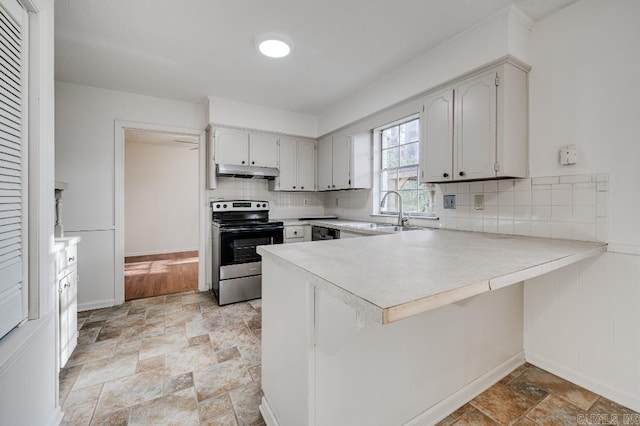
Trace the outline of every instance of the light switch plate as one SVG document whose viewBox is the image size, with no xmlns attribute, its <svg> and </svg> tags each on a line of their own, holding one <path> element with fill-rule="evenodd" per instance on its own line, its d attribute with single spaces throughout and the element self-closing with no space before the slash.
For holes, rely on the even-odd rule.
<svg viewBox="0 0 640 426">
<path fill-rule="evenodd" d="M 455 209 L 456 207 L 456 196 L 454 195 L 444 195 L 443 198 L 444 209 Z"/>
<path fill-rule="evenodd" d="M 474 209 L 477 210 L 484 210 L 484 195 L 482 194 L 478 194 L 474 196 Z"/>
</svg>

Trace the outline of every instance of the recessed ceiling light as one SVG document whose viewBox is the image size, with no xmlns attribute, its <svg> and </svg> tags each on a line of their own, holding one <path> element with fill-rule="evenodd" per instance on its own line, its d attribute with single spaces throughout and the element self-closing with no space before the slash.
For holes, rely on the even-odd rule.
<svg viewBox="0 0 640 426">
<path fill-rule="evenodd" d="M 293 43 L 289 38 L 283 35 L 274 33 L 261 34 L 256 39 L 256 47 L 263 55 L 274 58 L 281 58 L 289 55 L 293 48 Z"/>
</svg>

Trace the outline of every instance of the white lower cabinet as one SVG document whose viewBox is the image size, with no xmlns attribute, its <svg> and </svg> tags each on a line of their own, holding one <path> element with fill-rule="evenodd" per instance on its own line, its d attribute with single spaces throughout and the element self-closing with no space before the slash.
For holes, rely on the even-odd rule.
<svg viewBox="0 0 640 426">
<path fill-rule="evenodd" d="M 294 243 L 307 241 L 311 240 L 311 225 L 286 225 L 284 232 L 284 243 Z"/>
<path fill-rule="evenodd" d="M 59 368 L 64 367 L 76 346 L 78 338 L 77 321 L 77 298 L 78 284 L 77 261 L 77 245 L 80 239 L 77 237 L 72 238 L 67 238 L 57 239 L 55 242 L 64 241 L 58 245 L 58 249 L 56 253 L 56 270 L 58 303 L 59 325 Z"/>
</svg>

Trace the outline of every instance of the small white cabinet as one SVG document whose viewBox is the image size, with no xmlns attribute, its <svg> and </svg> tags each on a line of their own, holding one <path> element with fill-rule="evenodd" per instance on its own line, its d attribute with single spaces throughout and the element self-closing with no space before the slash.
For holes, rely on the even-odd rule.
<svg viewBox="0 0 640 426">
<path fill-rule="evenodd" d="M 284 232 L 284 243 L 294 243 L 298 242 L 311 241 L 311 225 L 286 225 Z"/>
<path fill-rule="evenodd" d="M 463 80 L 452 86 L 424 98 L 421 119 L 421 182 L 441 182 L 486 179 L 505 177 L 528 177 L 528 122 L 527 105 L 528 101 L 527 72 L 511 63 L 504 64 Z"/>
<path fill-rule="evenodd" d="M 214 133 L 214 158 L 216 164 L 224 164 L 254 166 L 265 167 L 278 167 L 278 139 L 275 135 L 256 133 L 235 129 L 227 129 L 217 128 Z"/>
<path fill-rule="evenodd" d="M 371 188 L 371 170 L 372 166 L 371 149 L 371 136 L 368 132 L 352 135 L 344 135 L 336 134 L 324 137 L 319 141 L 318 152 L 318 189 L 322 191 L 346 189 L 366 189 Z"/>
<path fill-rule="evenodd" d="M 56 239 L 56 254 L 55 259 L 58 309 L 59 351 L 59 367 L 63 368 L 76 346 L 78 337 L 77 322 L 77 297 L 78 285 L 77 262 L 77 246 L 80 240 L 79 236 L 70 238 L 60 238 Z"/>
<path fill-rule="evenodd" d="M 279 164 L 280 176 L 269 182 L 270 190 L 289 191 L 315 191 L 315 166 L 316 162 L 315 155 L 316 145 L 314 141 L 306 140 L 298 140 L 290 138 L 281 138 L 279 142 Z"/>
</svg>

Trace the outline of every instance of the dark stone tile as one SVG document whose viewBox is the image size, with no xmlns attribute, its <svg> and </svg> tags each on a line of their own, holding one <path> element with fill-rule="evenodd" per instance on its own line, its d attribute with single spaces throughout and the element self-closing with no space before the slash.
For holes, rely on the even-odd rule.
<svg viewBox="0 0 640 426">
<path fill-rule="evenodd" d="M 188 342 L 189 346 L 209 345 L 211 344 L 208 333 L 203 335 L 197 336 L 196 336 L 189 338 L 188 337 Z"/>
<path fill-rule="evenodd" d="M 543 426 L 573 425 L 578 424 L 578 414 L 583 413 L 579 408 L 557 396 L 552 394 L 542 401 L 527 414 L 527 417 L 538 425 Z"/>
<path fill-rule="evenodd" d="M 470 402 L 473 406 L 494 420 L 501 424 L 508 424 L 515 421 L 524 416 L 535 403 L 527 398 L 523 395 L 501 384 L 497 383 L 475 398 Z"/>
<path fill-rule="evenodd" d="M 521 381 L 513 381 L 506 386 L 511 389 L 522 394 L 533 401 L 538 402 L 545 398 L 549 393 L 541 389 L 530 383 L 525 382 Z"/>
<path fill-rule="evenodd" d="M 459 418 L 457 420 L 454 424 L 457 426 L 497 426 L 501 423 L 498 423 L 477 409 L 473 409 L 468 411 Z"/>
<path fill-rule="evenodd" d="M 599 396 L 587 390 L 554 375 L 537 367 L 532 366 L 511 382 L 510 385 L 517 385 L 528 384 L 552 394 L 556 395 L 584 410 L 588 410 Z"/>
<path fill-rule="evenodd" d="M 103 326 L 105 324 L 106 320 L 102 319 L 104 320 L 100 320 L 92 322 L 88 322 L 88 321 L 84 323 L 82 328 L 83 330 L 95 328 L 99 328 Z"/>
</svg>

